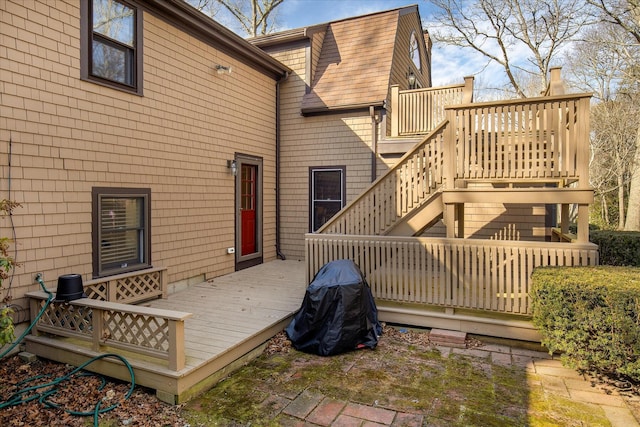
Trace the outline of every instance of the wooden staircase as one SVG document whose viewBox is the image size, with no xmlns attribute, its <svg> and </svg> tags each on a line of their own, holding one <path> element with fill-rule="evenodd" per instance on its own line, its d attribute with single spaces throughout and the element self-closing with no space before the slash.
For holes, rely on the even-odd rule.
<svg viewBox="0 0 640 427">
<path fill-rule="evenodd" d="M 447 237 L 464 237 L 460 229 L 454 230 L 454 224 L 464 211 L 464 204 L 491 201 L 499 203 L 548 204 L 577 204 L 582 212 L 582 233 L 577 237 L 580 242 L 588 242 L 585 210 L 594 198 L 588 183 L 589 94 L 577 94 L 459 105 L 446 107 L 445 119 L 408 152 L 387 172 L 323 226 L 317 233 L 382 236 L 417 236 L 443 217 L 447 231 Z M 476 187 L 478 183 L 491 184 L 480 188 Z"/>
<path fill-rule="evenodd" d="M 581 266 L 598 264 L 598 247 L 588 241 L 588 207 L 593 201 L 593 191 L 589 186 L 589 94 L 559 95 L 534 98 L 447 106 L 438 125 L 416 144 L 386 173 L 318 230 L 305 236 L 306 272 L 309 281 L 325 263 L 338 259 L 351 258 L 360 268 L 371 287 L 381 318 L 385 321 L 534 341 L 541 339 L 529 320 L 532 310 L 529 299 L 531 272 L 540 266 Z M 471 218 L 475 208 L 487 204 L 560 206 L 560 236 L 567 236 L 570 207 L 577 206 L 577 236 L 568 243 L 539 240 L 522 241 L 516 224 L 509 223 L 494 239 L 465 238 L 465 218 Z M 424 237 L 422 233 L 441 218 L 447 237 Z M 520 214 L 524 223 L 530 220 L 526 214 Z M 412 114 L 394 109 L 392 114 Z M 397 144 L 407 145 L 409 136 Z M 405 121 L 400 120 L 398 128 L 403 130 Z"/>
<path fill-rule="evenodd" d="M 410 151 L 405 154 L 394 167 L 377 180 L 365 191 L 320 228 L 317 233 L 368 235 L 394 235 L 405 232 L 406 222 L 417 217 L 420 211 L 428 212 L 431 217 L 421 219 L 422 224 L 432 221 L 443 213 L 441 199 L 438 195 L 442 191 L 443 177 L 445 137 L 448 121 L 444 121 L 438 126 Z"/>
</svg>

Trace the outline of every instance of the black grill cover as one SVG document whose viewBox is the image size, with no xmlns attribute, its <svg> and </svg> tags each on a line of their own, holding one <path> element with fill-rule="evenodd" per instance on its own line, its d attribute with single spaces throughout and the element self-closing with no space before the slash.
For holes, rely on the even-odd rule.
<svg viewBox="0 0 640 427">
<path fill-rule="evenodd" d="M 369 287 L 358 267 L 350 260 L 337 260 L 325 264 L 318 272 L 306 291 L 301 308 L 285 330 L 294 348 L 304 352 L 328 356 L 364 347 L 375 348 L 378 342 L 378 337 L 383 332 L 377 317 L 377 309 Z"/>
</svg>

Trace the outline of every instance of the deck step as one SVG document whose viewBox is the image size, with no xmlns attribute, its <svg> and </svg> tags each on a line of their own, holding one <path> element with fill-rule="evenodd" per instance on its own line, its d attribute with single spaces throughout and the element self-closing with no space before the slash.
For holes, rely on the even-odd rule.
<svg viewBox="0 0 640 427">
<path fill-rule="evenodd" d="M 445 346 L 459 348 L 466 348 L 466 332 L 440 329 L 432 329 L 429 335 L 430 342 L 436 345 L 440 345 Z"/>
</svg>

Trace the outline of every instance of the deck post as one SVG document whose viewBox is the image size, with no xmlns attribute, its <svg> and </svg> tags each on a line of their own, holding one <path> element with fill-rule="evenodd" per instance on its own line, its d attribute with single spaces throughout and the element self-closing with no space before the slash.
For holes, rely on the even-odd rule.
<svg viewBox="0 0 640 427">
<path fill-rule="evenodd" d="M 455 220 L 456 204 L 444 204 L 444 211 L 443 215 L 444 223 L 446 230 L 446 238 L 455 238 Z"/>
<path fill-rule="evenodd" d="M 462 100 L 462 104 L 466 104 L 474 102 L 473 101 L 473 92 L 474 80 L 474 76 L 465 76 L 464 79 L 464 83 Z"/>
<path fill-rule="evenodd" d="M 105 282 L 106 283 L 107 291 L 107 301 L 113 302 L 117 302 L 117 280 L 112 279 Z"/>
<path fill-rule="evenodd" d="M 464 233 L 465 226 L 464 217 L 465 207 L 464 203 L 459 203 L 455 205 L 456 207 L 456 215 L 458 223 L 457 224 L 457 237 L 460 238 L 464 238 L 465 236 L 465 231 Z"/>
<path fill-rule="evenodd" d="M 548 95 L 550 96 L 561 95 L 565 95 L 565 90 L 563 81 L 561 77 L 561 67 L 552 67 L 550 70 L 550 77 Z"/>
<path fill-rule="evenodd" d="M 562 204 L 561 207 L 561 214 L 560 216 L 561 232 L 564 236 L 565 235 L 569 233 L 569 210 L 570 206 L 567 204 Z"/>
<path fill-rule="evenodd" d="M 443 162 L 444 167 L 443 176 L 443 187 L 446 189 L 453 189 L 456 187 L 455 182 L 455 178 L 457 174 L 456 167 L 456 153 L 457 137 L 456 133 L 457 129 L 456 115 L 456 111 L 452 109 L 446 109 L 446 117 L 448 121 L 448 126 L 447 133 L 445 137 L 445 145 L 443 148 L 443 153 L 444 157 Z M 455 218 L 456 208 L 455 204 L 444 204 L 443 218 L 446 229 L 446 238 L 454 238 L 456 233 L 455 226 Z"/>
<path fill-rule="evenodd" d="M 167 288 L 168 278 L 168 269 L 164 269 L 160 271 L 160 276 L 159 276 L 161 291 L 161 298 L 166 299 L 168 294 Z"/>
<path fill-rule="evenodd" d="M 30 312 L 30 317 L 32 324 L 41 309 L 39 300 L 35 299 L 31 299 L 29 300 Z M 35 322 L 30 333 L 35 336 L 40 336 L 40 333 L 38 327 L 38 322 Z"/>
<path fill-rule="evenodd" d="M 590 121 L 590 107 L 589 98 L 585 98 L 578 101 L 578 107 L 577 118 L 579 125 L 578 131 L 576 137 L 577 141 L 576 154 L 576 172 L 579 177 L 579 181 L 578 184 L 580 188 L 589 188 L 589 143 Z"/>
<path fill-rule="evenodd" d="M 97 352 L 100 351 L 101 340 L 109 338 L 103 335 L 105 335 L 103 323 L 103 310 L 95 307 L 91 308 L 92 312 L 92 317 L 91 321 L 93 330 L 91 337 L 92 337 L 92 350 Z"/>
<path fill-rule="evenodd" d="M 589 205 L 585 204 L 579 204 L 578 206 L 577 242 L 580 243 L 589 243 Z"/>
<path fill-rule="evenodd" d="M 173 320 L 168 321 L 169 332 L 168 330 L 169 344 L 168 365 L 170 370 L 178 371 L 184 368 L 185 362 L 184 331 L 184 322 Z"/>
<path fill-rule="evenodd" d="M 399 117 L 400 113 L 399 108 L 399 85 L 392 85 L 391 88 L 391 137 L 395 137 L 399 136 Z"/>
</svg>

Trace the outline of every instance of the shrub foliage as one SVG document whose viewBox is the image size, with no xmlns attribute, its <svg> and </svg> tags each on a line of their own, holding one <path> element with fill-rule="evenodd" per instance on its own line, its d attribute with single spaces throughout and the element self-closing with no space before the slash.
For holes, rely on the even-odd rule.
<svg viewBox="0 0 640 427">
<path fill-rule="evenodd" d="M 600 265 L 633 266 L 640 267 L 640 232 L 608 231 L 590 231 L 590 241 L 598 245 L 599 249 Z"/>
<path fill-rule="evenodd" d="M 532 300 L 533 322 L 542 335 L 542 343 L 552 352 L 560 352 L 564 364 L 572 368 L 600 373 L 613 376 L 623 376 L 635 381 L 640 381 L 640 268 L 625 267 L 599 266 L 595 267 L 547 267 L 534 270 L 532 278 Z"/>
</svg>

